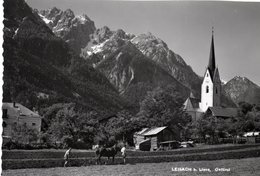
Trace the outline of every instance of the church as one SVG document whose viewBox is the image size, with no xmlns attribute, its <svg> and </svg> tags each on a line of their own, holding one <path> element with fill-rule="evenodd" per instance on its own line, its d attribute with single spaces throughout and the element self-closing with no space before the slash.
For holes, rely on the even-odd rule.
<svg viewBox="0 0 260 176">
<path fill-rule="evenodd" d="M 221 82 L 218 67 L 216 67 L 215 55 L 214 42 L 214 33 L 212 29 L 212 36 L 210 50 L 209 61 L 204 75 L 203 80 L 201 87 L 201 99 L 195 98 L 191 91 L 189 98 L 188 96 L 184 104 L 184 111 L 191 116 L 193 121 L 196 121 L 205 113 L 218 117 L 225 118 L 233 117 L 237 116 L 237 108 L 232 108 L 222 107 L 221 104 Z"/>
</svg>

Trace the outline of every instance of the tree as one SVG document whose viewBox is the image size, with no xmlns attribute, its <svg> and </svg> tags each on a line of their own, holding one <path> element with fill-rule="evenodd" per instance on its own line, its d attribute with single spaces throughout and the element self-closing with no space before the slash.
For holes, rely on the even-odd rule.
<svg viewBox="0 0 260 176">
<path fill-rule="evenodd" d="M 39 134 L 39 132 L 37 130 L 28 128 L 25 124 L 22 125 L 18 124 L 14 124 L 12 127 L 12 137 L 16 142 L 25 144 L 29 144 L 33 142 L 37 142 Z"/>
<path fill-rule="evenodd" d="M 115 137 L 115 140 L 120 140 L 124 142 L 126 142 L 126 141 L 130 144 L 132 144 L 133 143 L 132 138 L 133 134 L 136 130 L 136 127 L 133 122 L 133 115 L 127 111 L 125 110 L 121 110 L 123 111 L 118 112 L 116 116 L 116 117 L 111 118 L 107 124 L 106 128 L 108 131 L 110 135 Z"/>
<path fill-rule="evenodd" d="M 140 129 L 141 128 L 146 127 L 163 126 L 167 126 L 171 129 L 175 131 L 176 131 L 176 128 L 183 130 L 184 128 L 191 120 L 190 116 L 187 115 L 182 109 L 182 103 L 183 101 L 173 88 L 170 86 L 167 87 L 163 89 L 162 88 L 158 88 L 152 91 L 148 92 L 146 97 L 145 98 L 140 104 L 140 110 L 136 117 L 135 121 L 140 123 L 139 124 Z"/>
<path fill-rule="evenodd" d="M 77 143 L 78 141 L 82 141 L 86 143 L 89 147 L 93 144 L 95 131 L 95 124 L 97 124 L 96 118 L 96 114 L 92 112 L 90 112 L 86 113 L 82 112 L 76 108 L 76 104 L 71 103 L 69 104 L 64 104 L 62 108 L 58 110 L 55 117 L 51 122 L 51 126 L 49 127 L 48 132 L 52 137 L 54 142 L 55 141 L 62 139 L 70 139 L 74 142 L 71 143 Z"/>
</svg>

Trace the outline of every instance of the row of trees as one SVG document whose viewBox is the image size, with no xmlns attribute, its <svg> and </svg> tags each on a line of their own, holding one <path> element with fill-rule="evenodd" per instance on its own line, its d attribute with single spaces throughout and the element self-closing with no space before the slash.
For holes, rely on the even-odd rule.
<svg viewBox="0 0 260 176">
<path fill-rule="evenodd" d="M 126 110 L 121 110 L 111 117 L 106 119 L 106 115 L 95 111 L 91 111 L 85 112 L 84 108 L 80 108 L 77 104 L 73 103 L 61 104 L 56 104 L 44 109 L 40 113 L 44 116 L 42 127 L 41 141 L 48 143 L 55 143 L 57 140 L 64 144 L 71 145 L 81 145 L 73 147 L 80 147 L 89 148 L 94 144 L 101 143 L 109 145 L 112 144 L 116 141 L 126 141 L 130 144 L 133 144 L 133 134 L 144 127 L 163 126 L 168 126 L 173 129 L 180 129 L 190 122 L 191 118 L 182 111 L 182 105 L 183 99 L 174 91 L 174 87 L 168 87 L 163 89 L 159 88 L 156 89 L 147 93 L 147 95 L 140 104 L 140 109 L 138 113 L 134 114 Z M 104 118 L 106 120 L 99 120 Z"/>
<path fill-rule="evenodd" d="M 206 114 L 200 119 L 198 121 L 191 124 L 191 129 L 193 136 L 193 137 L 197 137 L 201 138 L 205 140 L 208 136 L 211 140 L 211 142 L 215 143 L 218 142 L 218 138 L 233 137 L 234 139 L 239 136 L 243 136 L 244 132 L 260 131 L 260 106 L 258 105 L 252 105 L 248 103 L 244 102 L 240 102 L 242 103 L 239 103 L 238 112 L 238 116 L 227 119 L 218 118 L 217 120 L 214 116 L 209 116 Z"/>
<path fill-rule="evenodd" d="M 240 102 L 238 110 L 238 116 L 228 120 L 222 119 L 217 120 L 213 117 L 205 115 L 199 120 L 196 122 L 191 122 L 190 116 L 183 112 L 182 107 L 183 99 L 174 91 L 174 87 L 167 87 L 163 89 L 158 88 L 147 93 L 147 95 L 140 104 L 140 110 L 135 115 L 126 110 L 122 110 L 111 116 L 106 115 L 96 111 L 85 111 L 85 109 L 77 104 L 73 103 L 67 103 L 53 104 L 52 106 L 42 109 L 40 113 L 43 115 L 42 132 L 38 134 L 23 127 L 16 127 L 15 134 L 18 141 L 33 141 L 40 140 L 45 143 L 56 143 L 57 141 L 63 144 L 72 146 L 76 148 L 90 148 L 94 144 L 101 143 L 109 145 L 121 140 L 133 145 L 133 133 L 145 127 L 162 126 L 167 126 L 174 131 L 181 132 L 183 140 L 199 137 L 205 139 L 208 135 L 215 141 L 219 138 L 230 136 L 237 136 L 249 131 L 260 131 L 260 106 L 248 104 L 250 103 Z"/>
</svg>

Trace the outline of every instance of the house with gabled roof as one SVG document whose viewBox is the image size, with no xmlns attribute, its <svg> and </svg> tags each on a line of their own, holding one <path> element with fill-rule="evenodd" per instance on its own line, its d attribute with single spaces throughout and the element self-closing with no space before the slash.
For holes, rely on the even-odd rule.
<svg viewBox="0 0 260 176">
<path fill-rule="evenodd" d="M 237 117 L 238 115 L 238 109 L 236 108 L 232 108 L 216 107 L 209 107 L 206 112 L 206 114 L 210 115 L 208 116 L 213 116 L 213 117 L 225 119 L 230 118 Z"/>
<path fill-rule="evenodd" d="M 12 132 L 14 125 L 24 125 L 28 128 L 37 130 L 39 133 L 41 130 L 41 124 L 42 118 L 38 113 L 33 111 L 22 105 L 18 103 L 14 102 L 13 103 L 3 102 L 2 105 L 2 109 L 3 129 L 3 136 L 12 136 Z"/>
<path fill-rule="evenodd" d="M 134 140 L 136 148 L 136 149 L 145 150 L 152 150 L 150 151 L 157 150 L 159 147 L 161 142 L 171 141 L 176 140 L 177 137 L 179 140 L 178 134 L 176 134 L 170 129 L 166 126 L 162 126 L 164 127 L 156 127 L 148 128 L 144 128 L 140 131 L 135 133 L 134 136 Z"/>
</svg>

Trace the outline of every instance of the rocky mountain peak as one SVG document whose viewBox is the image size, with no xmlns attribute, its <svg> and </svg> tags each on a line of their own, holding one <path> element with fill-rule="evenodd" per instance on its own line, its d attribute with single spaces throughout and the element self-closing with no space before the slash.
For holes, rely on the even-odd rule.
<svg viewBox="0 0 260 176">
<path fill-rule="evenodd" d="M 177 54 L 170 50 L 165 42 L 151 33 L 143 34 L 137 36 L 130 34 L 126 33 L 124 30 L 120 29 L 113 31 L 106 26 L 99 29 L 95 29 L 94 22 L 91 26 L 91 20 L 87 17 L 83 18 L 75 17 L 72 19 L 66 16 L 66 14 L 64 18 L 61 11 L 57 16 L 54 25 L 51 27 L 55 34 L 62 38 L 68 43 L 76 50 L 78 54 L 88 60 L 91 65 L 97 66 L 109 57 L 119 50 L 121 50 L 123 46 L 129 45 L 129 48 L 124 49 L 135 53 L 133 46 L 142 56 L 147 58 L 154 62 L 172 76 L 180 82 L 191 89 L 196 90 L 195 92 L 199 92 L 201 80 L 193 71 L 184 61 L 181 56 Z M 88 32 L 82 33 L 82 27 L 87 26 Z"/>
<path fill-rule="evenodd" d="M 71 9 L 67 9 L 64 11 L 64 15 L 69 18 L 74 18 L 75 17 L 74 13 Z"/>
<path fill-rule="evenodd" d="M 43 20 L 45 18 L 50 20 L 54 17 L 54 24 L 56 19 L 61 20 L 65 12 L 58 12 L 54 9 L 46 10 L 45 16 L 40 17 L 26 4 L 24 0 L 4 0 L 4 6 L 5 14 L 4 29 L 11 32 L 9 33 L 4 33 L 4 41 L 3 45 L 4 51 L 4 72 L 3 101 L 16 101 L 30 108 L 37 106 L 42 107 L 48 107 L 58 102 L 75 103 L 87 110 L 94 110 L 98 111 L 111 112 L 122 107 L 122 100 L 113 86 L 109 82 L 105 76 L 87 64 L 87 62 L 74 53 L 65 41 L 55 35 Z M 46 94 L 51 101 L 40 103 L 40 106 L 37 102 L 42 101 L 38 94 Z M 79 25 L 83 33 L 86 33 L 86 26 Z M 56 16 L 50 17 L 51 10 Z M 67 16 L 72 16 L 71 12 L 67 11 Z M 16 35 L 8 35 L 12 32 Z M 71 38 L 77 39 L 74 35 Z M 79 36 L 84 39 L 86 36 Z M 74 26 L 67 26 L 69 27 L 74 28 Z"/>
<path fill-rule="evenodd" d="M 197 91 L 199 95 L 199 92 L 201 80 L 193 71 L 190 66 L 187 65 L 180 55 L 177 54 L 170 50 L 165 42 L 161 39 L 155 36 L 151 33 L 146 33 L 148 34 L 141 34 L 131 39 L 131 41 L 146 57 L 151 59 L 157 63 L 159 65 L 166 71 L 169 73 L 176 79 L 188 87 L 192 89 L 197 90 Z"/>
<path fill-rule="evenodd" d="M 85 14 L 77 16 L 75 16 L 74 12 L 70 9 L 63 11 L 54 7 L 54 8 L 46 10 L 42 10 L 38 12 L 40 16 L 43 20 L 55 34 L 67 42 L 74 50 L 79 56 L 80 53 L 82 48 L 83 48 L 87 45 L 90 40 L 90 35 L 93 34 L 96 29 L 94 22 L 86 15 Z"/>
<path fill-rule="evenodd" d="M 150 43 L 151 45 L 155 45 L 159 47 L 163 47 L 167 49 L 168 49 L 168 47 L 166 43 L 162 40 L 159 38 L 155 36 L 150 32 L 146 33 L 148 34 L 141 34 L 137 36 L 134 38 L 133 38 L 132 42 L 137 44 L 138 43 L 148 44 Z"/>
<path fill-rule="evenodd" d="M 98 29 L 93 33 L 91 39 L 92 37 L 92 43 L 95 44 L 101 43 L 110 38 L 113 34 L 113 32 L 106 26 L 103 27 Z"/>
<path fill-rule="evenodd" d="M 246 86 L 255 86 L 260 87 L 254 83 L 247 78 L 248 77 L 235 76 L 234 78 L 230 80 L 227 84 L 233 84 L 234 83 L 239 84 L 243 85 L 242 84 Z"/>
<path fill-rule="evenodd" d="M 238 104 L 238 103 L 242 101 L 246 101 L 252 103 L 256 103 L 256 104 L 260 103 L 260 87 L 247 78 L 246 77 L 236 76 L 234 78 L 227 82 L 224 86 L 224 90 L 225 94 L 229 96 L 234 102 Z"/>
<path fill-rule="evenodd" d="M 132 40 L 130 39 L 134 38 L 135 35 L 127 33 L 123 30 L 121 29 L 119 29 L 115 31 L 113 35 L 114 38 L 118 38 L 124 40 Z"/>
<path fill-rule="evenodd" d="M 55 7 L 52 8 L 48 10 L 43 10 L 42 9 L 43 13 L 47 14 L 46 13 L 51 17 L 54 17 L 55 16 L 61 12 L 61 10 Z"/>
<path fill-rule="evenodd" d="M 85 14 L 77 16 L 76 15 L 76 19 L 78 19 L 81 24 L 86 24 L 84 23 L 88 22 L 92 20 Z"/>
</svg>

